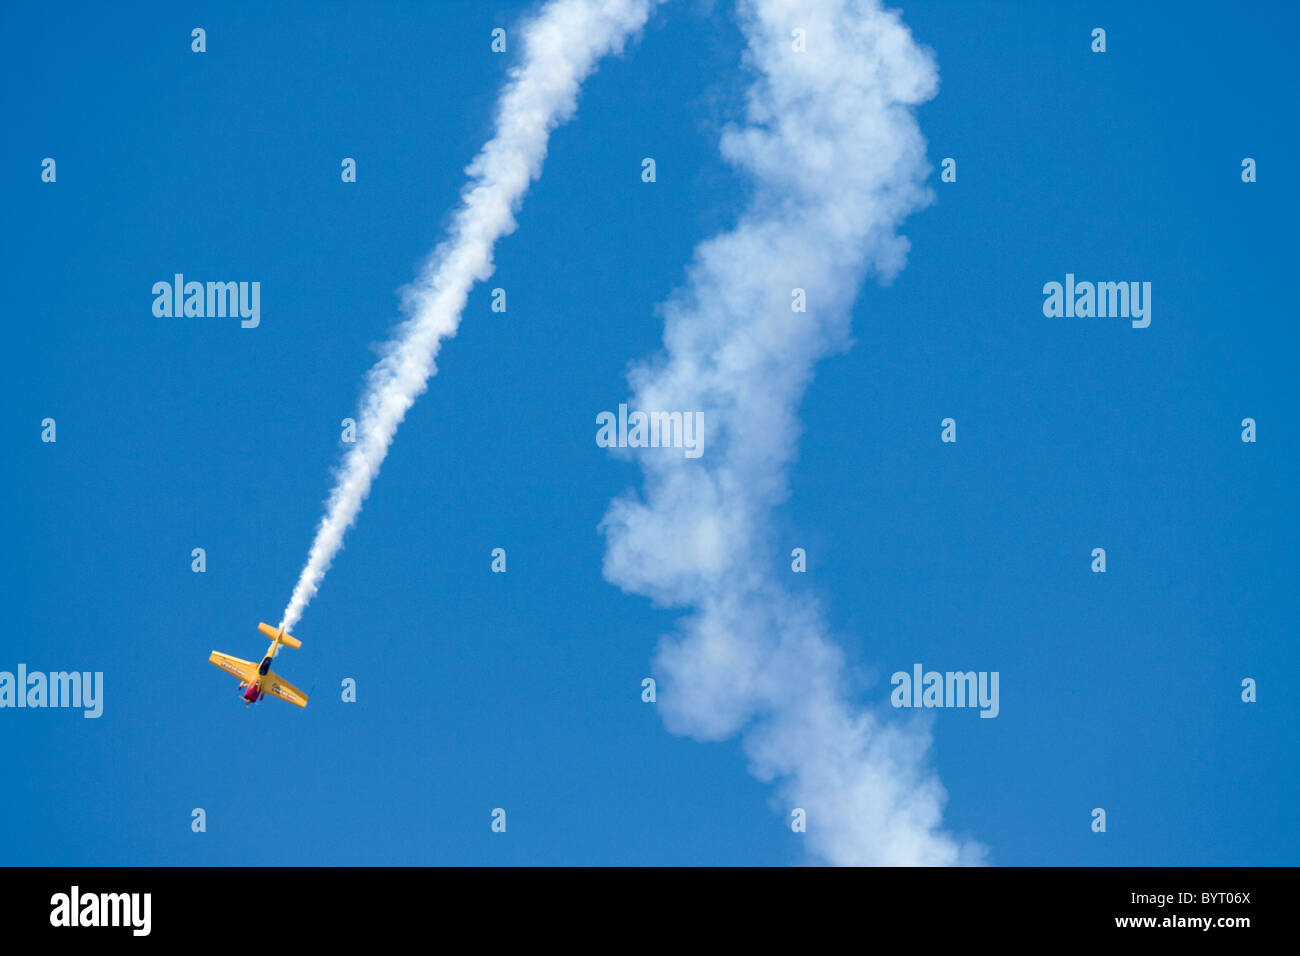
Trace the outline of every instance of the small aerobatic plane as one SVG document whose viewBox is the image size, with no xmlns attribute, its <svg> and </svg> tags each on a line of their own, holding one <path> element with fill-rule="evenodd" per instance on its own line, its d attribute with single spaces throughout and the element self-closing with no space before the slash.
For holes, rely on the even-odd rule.
<svg viewBox="0 0 1300 956">
<path fill-rule="evenodd" d="M 281 644 L 295 649 L 301 647 L 301 642 L 280 629 L 274 628 L 265 623 L 259 623 L 258 630 L 273 641 L 260 665 L 215 651 L 210 654 L 210 662 L 239 678 L 239 688 L 247 706 L 259 700 L 267 693 L 300 707 L 306 707 L 308 696 L 269 669 Z"/>
</svg>

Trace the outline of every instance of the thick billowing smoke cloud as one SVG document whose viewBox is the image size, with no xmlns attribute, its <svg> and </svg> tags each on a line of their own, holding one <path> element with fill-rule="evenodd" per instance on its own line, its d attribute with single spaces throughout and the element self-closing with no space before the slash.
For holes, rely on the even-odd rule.
<svg viewBox="0 0 1300 956">
<path fill-rule="evenodd" d="M 466 170 L 470 178 L 448 237 L 433 253 L 419 278 L 407 289 L 403 307 L 409 317 L 369 373 L 361 401 L 357 442 L 343 460 L 307 560 L 280 625 L 292 629 L 310 602 L 365 500 L 405 414 L 436 371 L 435 361 L 442 341 L 456 333 L 470 287 L 492 275 L 494 242 L 516 229 L 515 215 L 531 182 L 540 175 L 551 131 L 574 114 L 580 86 L 604 55 L 621 52 L 625 41 L 645 24 L 650 11 L 661 0 L 552 0 L 522 29 L 523 55 L 499 98 L 495 134 Z"/>
<path fill-rule="evenodd" d="M 706 444 L 699 460 L 658 449 L 643 451 L 644 491 L 615 500 L 601 525 L 607 537 L 605 577 L 625 590 L 652 597 L 658 604 L 694 609 L 658 650 L 659 706 L 670 730 L 710 741 L 740 735 L 754 775 L 777 783 L 783 807 L 806 810 L 808 847 L 817 859 L 843 864 L 947 864 L 979 861 L 981 847 L 961 844 L 940 830 L 945 791 L 926 763 L 928 732 L 850 703 L 842 659 L 814 602 L 786 593 L 774 569 L 788 567 L 766 535 L 773 508 L 787 497 L 786 474 L 800 431 L 796 411 L 819 358 L 847 347 L 851 309 L 858 287 L 872 271 L 887 279 L 903 267 L 908 246 L 895 230 L 907 214 L 928 203 L 926 149 L 912 110 L 938 89 L 935 62 L 894 15 L 872 0 L 739 0 L 751 81 L 744 124 L 723 133 L 722 154 L 752 179 L 752 192 L 735 228 L 698 245 L 683 288 L 666 305 L 665 351 L 630 373 L 634 409 L 704 411 Z M 806 290 L 807 313 L 792 312 L 792 289 Z M 796 30 L 804 31 L 806 52 L 796 52 Z"/>
</svg>

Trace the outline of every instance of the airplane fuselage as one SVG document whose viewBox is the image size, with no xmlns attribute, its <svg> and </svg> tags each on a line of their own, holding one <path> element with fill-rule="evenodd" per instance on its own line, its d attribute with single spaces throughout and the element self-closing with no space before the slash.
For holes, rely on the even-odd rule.
<svg viewBox="0 0 1300 956">
<path fill-rule="evenodd" d="M 278 639 L 271 643 L 266 656 L 262 660 L 258 668 L 256 677 L 248 682 L 241 681 L 239 688 L 245 701 L 245 706 L 255 703 L 263 697 L 262 683 L 269 671 L 280 642 Z"/>
</svg>

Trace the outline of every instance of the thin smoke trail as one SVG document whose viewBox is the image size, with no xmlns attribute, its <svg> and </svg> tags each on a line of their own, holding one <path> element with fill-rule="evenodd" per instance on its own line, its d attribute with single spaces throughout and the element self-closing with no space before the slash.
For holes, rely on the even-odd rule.
<svg viewBox="0 0 1300 956">
<path fill-rule="evenodd" d="M 516 229 L 514 217 L 531 182 L 540 175 L 551 131 L 573 116 L 581 83 L 605 55 L 621 52 L 628 38 L 643 27 L 651 10 L 661 0 L 551 0 L 523 29 L 523 58 L 512 71 L 498 103 L 495 133 L 467 169 L 469 178 L 448 236 L 433 253 L 418 279 L 405 292 L 403 307 L 409 316 L 386 347 L 382 358 L 369 372 L 360 405 L 357 443 L 344 457 L 304 567 L 279 625 L 288 629 L 296 625 L 342 545 L 346 531 L 353 525 L 404 416 L 436 370 L 436 358 L 442 341 L 456 333 L 470 287 L 492 275 L 494 242 Z"/>
<path fill-rule="evenodd" d="M 776 577 L 780 559 L 768 534 L 772 510 L 788 496 L 786 474 L 801 430 L 797 409 L 819 358 L 848 347 L 853 299 L 869 272 L 888 278 L 904 266 L 908 245 L 895 231 L 905 216 L 932 200 L 924 181 L 929 169 L 913 108 L 934 96 L 938 82 L 933 57 L 878 0 L 739 0 L 750 82 L 744 124 L 724 131 L 721 152 L 752 181 L 752 193 L 734 228 L 698 245 L 684 285 L 665 305 L 664 351 L 630 372 L 631 408 L 702 410 L 710 442 L 698 460 L 670 454 L 643 454 L 644 489 L 615 499 L 601 523 L 607 542 L 604 572 L 610 582 L 664 606 L 690 609 L 657 651 L 658 707 L 670 731 L 717 741 L 738 735 L 755 777 L 776 782 L 781 812 L 805 811 L 807 848 L 816 859 L 842 864 L 945 864 L 980 861 L 983 848 L 953 839 L 941 829 L 945 791 L 925 760 L 930 738 L 924 725 L 889 720 L 851 699 L 842 656 L 815 601 L 790 594 Z M 807 312 L 792 311 L 794 289 L 805 290 Z"/>
</svg>

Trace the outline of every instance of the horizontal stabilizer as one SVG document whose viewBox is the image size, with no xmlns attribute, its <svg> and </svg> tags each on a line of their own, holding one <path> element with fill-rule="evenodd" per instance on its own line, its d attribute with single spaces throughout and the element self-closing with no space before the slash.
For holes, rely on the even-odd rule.
<svg viewBox="0 0 1300 956">
<path fill-rule="evenodd" d="M 273 640 L 280 634 L 280 630 L 265 623 L 259 623 L 258 628 L 261 633 L 267 637 Z M 284 633 L 280 639 L 283 645 L 296 649 L 301 647 L 301 642 L 287 633 Z"/>
</svg>

